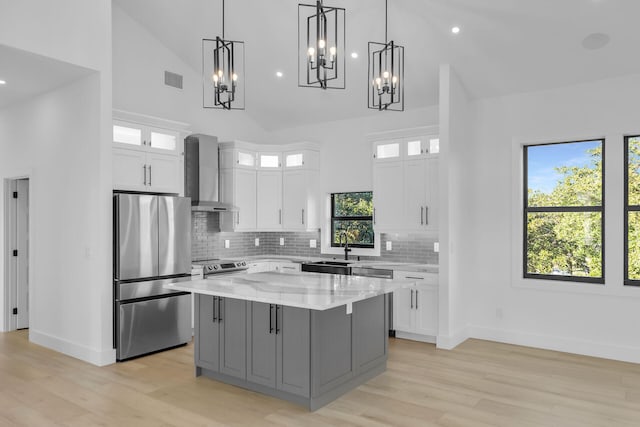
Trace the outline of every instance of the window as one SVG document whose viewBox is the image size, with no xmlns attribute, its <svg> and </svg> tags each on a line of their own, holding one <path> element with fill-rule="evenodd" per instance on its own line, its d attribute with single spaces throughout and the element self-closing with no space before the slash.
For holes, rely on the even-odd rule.
<svg viewBox="0 0 640 427">
<path fill-rule="evenodd" d="M 331 245 L 333 247 L 341 246 L 341 237 L 344 245 L 345 235 L 349 246 L 363 248 L 374 248 L 374 237 L 372 213 L 373 213 L 373 203 L 372 192 L 351 192 L 349 193 L 333 193 L 331 196 L 331 234 L 332 238 Z"/>
<path fill-rule="evenodd" d="M 532 278 L 566 280 L 596 283 L 604 283 L 603 249 L 604 245 L 604 193 L 604 177 L 603 162 L 604 140 L 593 140 L 524 146 L 524 260 L 524 278 Z"/>
<path fill-rule="evenodd" d="M 625 234 L 624 244 L 625 254 L 625 284 L 640 286 L 640 136 L 625 137 L 625 216 L 624 220 Z"/>
</svg>

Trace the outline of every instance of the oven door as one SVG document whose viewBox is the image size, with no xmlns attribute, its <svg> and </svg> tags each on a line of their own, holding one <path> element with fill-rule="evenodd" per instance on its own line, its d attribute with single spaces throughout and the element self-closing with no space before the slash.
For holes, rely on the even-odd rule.
<svg viewBox="0 0 640 427">
<path fill-rule="evenodd" d="M 189 293 L 175 293 L 177 294 L 159 296 L 154 298 L 122 301 L 116 303 L 117 326 L 118 330 L 116 356 L 119 361 L 149 353 L 185 344 L 190 341 L 192 336 L 191 327 L 191 297 Z"/>
</svg>

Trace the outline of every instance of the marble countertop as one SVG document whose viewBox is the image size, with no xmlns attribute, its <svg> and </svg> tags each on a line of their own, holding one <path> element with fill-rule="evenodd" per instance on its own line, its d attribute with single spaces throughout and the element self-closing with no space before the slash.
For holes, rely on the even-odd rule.
<svg viewBox="0 0 640 427">
<path fill-rule="evenodd" d="M 429 264 L 411 263 L 369 260 L 364 260 L 360 261 L 354 260 L 349 260 L 349 265 L 353 267 L 367 267 L 425 273 L 434 274 L 439 274 L 439 266 L 436 264 Z M 314 257 L 300 257 L 281 255 L 256 255 L 243 258 L 249 262 L 274 261 L 301 263 L 324 261 L 331 260 L 344 261 L 338 258 Z"/>
<path fill-rule="evenodd" d="M 325 310 L 344 305 L 349 305 L 353 303 L 413 285 L 416 281 L 410 280 L 397 280 L 303 272 L 264 272 L 244 275 L 234 275 L 168 284 L 163 287 L 169 289 L 253 301 L 317 310 Z"/>
</svg>

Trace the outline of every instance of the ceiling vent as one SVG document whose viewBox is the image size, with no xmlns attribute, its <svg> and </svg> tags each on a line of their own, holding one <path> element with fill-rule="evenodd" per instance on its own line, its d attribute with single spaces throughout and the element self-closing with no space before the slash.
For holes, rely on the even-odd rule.
<svg viewBox="0 0 640 427">
<path fill-rule="evenodd" d="M 167 71 L 164 72 L 164 77 L 165 85 L 180 89 L 184 88 L 183 87 L 183 76 L 178 74 Z"/>
</svg>

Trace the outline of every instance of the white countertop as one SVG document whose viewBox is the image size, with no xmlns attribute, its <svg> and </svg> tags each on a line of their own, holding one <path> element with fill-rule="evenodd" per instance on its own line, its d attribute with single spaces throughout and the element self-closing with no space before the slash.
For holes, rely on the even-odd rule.
<svg viewBox="0 0 640 427">
<path fill-rule="evenodd" d="M 303 272 L 265 272 L 212 278 L 170 284 L 163 286 L 168 289 L 253 301 L 317 310 L 325 310 L 367 299 L 413 285 L 416 281 L 408 280 L 397 280 Z"/>
</svg>

